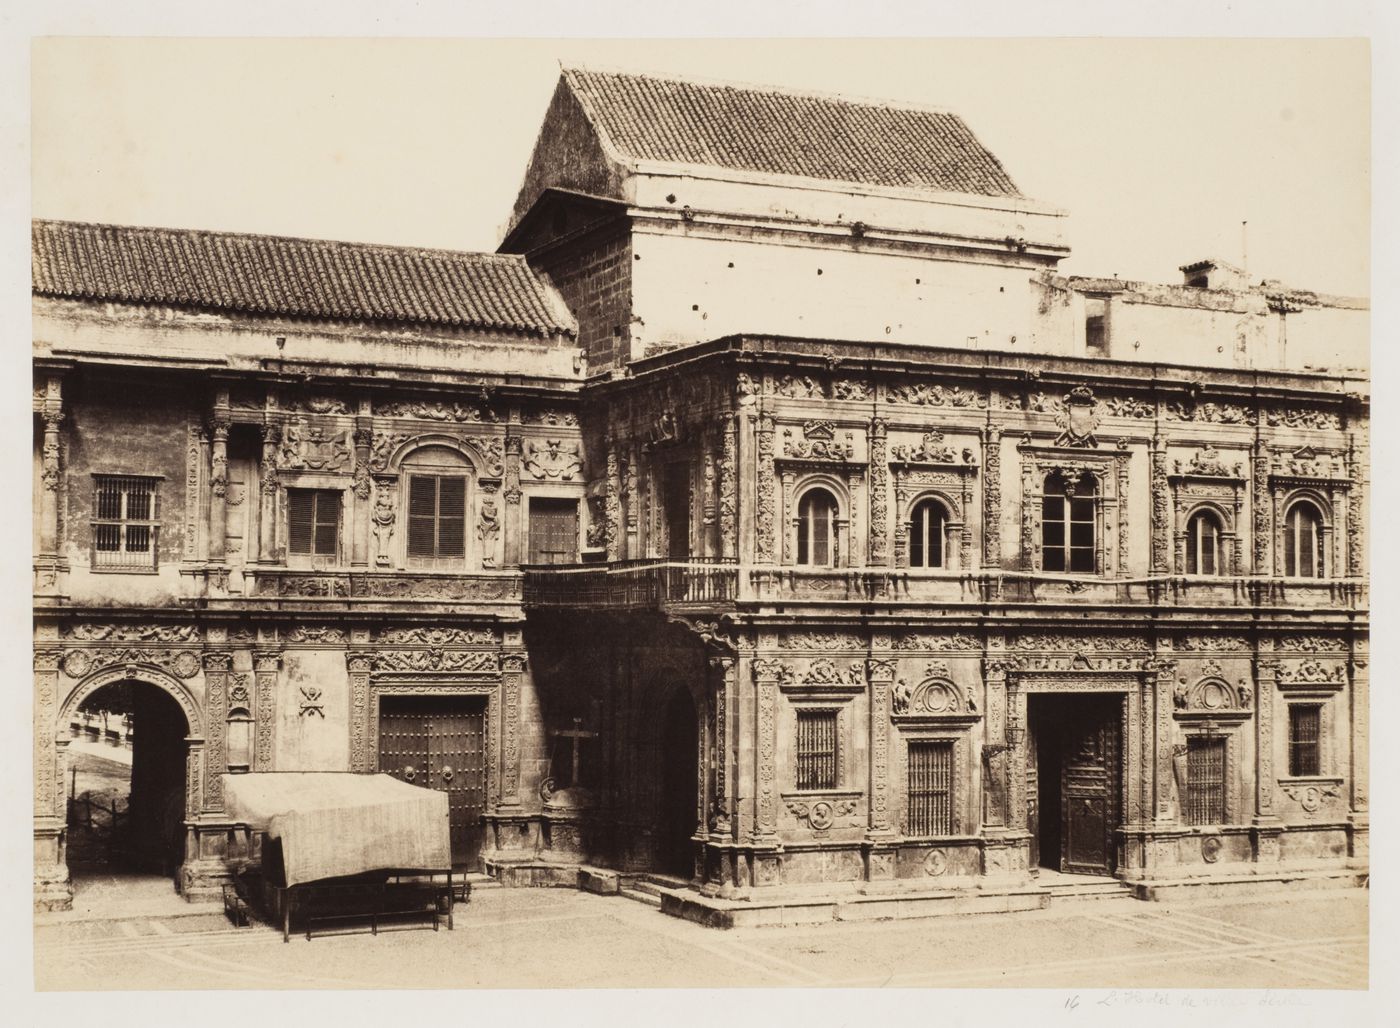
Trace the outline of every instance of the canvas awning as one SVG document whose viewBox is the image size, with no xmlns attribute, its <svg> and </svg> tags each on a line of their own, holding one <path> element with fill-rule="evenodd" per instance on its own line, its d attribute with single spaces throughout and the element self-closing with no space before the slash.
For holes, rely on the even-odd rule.
<svg viewBox="0 0 1400 1028">
<path fill-rule="evenodd" d="M 408 784 L 387 775 L 328 772 L 272 772 L 223 775 L 225 804 L 229 816 L 265 833 L 264 854 L 268 852 L 267 839 L 280 844 L 285 886 L 379 870 L 444 871 L 452 867 L 447 794 Z"/>
</svg>

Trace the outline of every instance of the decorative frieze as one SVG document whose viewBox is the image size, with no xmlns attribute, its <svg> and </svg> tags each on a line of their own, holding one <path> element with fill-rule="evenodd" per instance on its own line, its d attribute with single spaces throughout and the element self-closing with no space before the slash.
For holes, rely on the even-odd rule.
<svg viewBox="0 0 1400 1028">
<path fill-rule="evenodd" d="M 842 440 L 836 439 L 836 427 L 833 422 L 824 420 L 806 421 L 802 427 L 802 439 L 796 439 L 791 428 L 783 429 L 783 457 L 791 459 L 844 462 L 852 459 L 855 453 L 851 432 L 846 432 Z"/>
<path fill-rule="evenodd" d="M 780 634 L 777 638 L 778 648 L 808 651 L 833 650 L 847 650 L 858 649 L 863 646 L 862 640 L 854 633 L 829 631 L 807 631 Z"/>
<path fill-rule="evenodd" d="M 345 629 L 335 625 L 298 623 L 287 629 L 283 635 L 284 641 L 288 643 L 342 645 L 346 639 Z"/>
<path fill-rule="evenodd" d="M 285 469 L 335 472 L 346 469 L 353 459 L 349 430 L 334 431 L 321 424 L 310 424 L 306 418 L 295 418 L 284 423 L 277 458 L 277 468 Z"/>
<path fill-rule="evenodd" d="M 1346 665 L 1341 662 L 1332 663 L 1310 658 L 1295 665 L 1279 664 L 1277 674 L 1277 682 L 1280 687 L 1306 685 L 1337 687 L 1345 685 L 1347 681 Z"/>
<path fill-rule="evenodd" d="M 788 811 L 814 831 L 825 832 L 834 826 L 837 818 L 851 815 L 858 808 L 858 800 L 851 798 L 835 798 L 811 801 L 806 799 L 785 799 L 785 805 Z"/>
<path fill-rule="evenodd" d="M 1339 414 L 1315 409 L 1276 408 L 1266 411 L 1266 421 L 1269 426 L 1316 430 L 1340 430 L 1341 426 Z"/>
<path fill-rule="evenodd" d="M 396 418 L 410 418 L 428 421 L 468 423 L 496 422 L 498 418 L 494 411 L 482 405 L 439 401 L 376 401 L 372 412 L 377 416 Z"/>
<path fill-rule="evenodd" d="M 1144 637 L 1133 635 L 1076 635 L 1056 633 L 1024 633 L 1015 636 L 1010 642 L 1015 648 L 1026 650 L 1043 650 L 1076 652 L 1081 651 L 1087 652 L 1106 651 L 1123 652 L 1149 650 L 1150 646 Z"/>
<path fill-rule="evenodd" d="M 200 659 L 194 652 L 187 650 L 175 651 L 127 647 L 112 648 L 71 649 L 64 654 L 62 664 L 63 673 L 72 678 L 84 678 L 107 667 L 144 664 L 154 666 L 182 679 L 193 678 L 200 671 Z"/>
<path fill-rule="evenodd" d="M 581 468 L 582 460 L 577 443 L 566 444 L 563 440 L 549 439 L 542 446 L 531 441 L 524 446 L 523 467 L 532 477 L 541 480 L 572 481 Z"/>
<path fill-rule="evenodd" d="M 980 651 L 981 645 L 979 639 L 971 635 L 962 633 L 906 632 L 893 635 L 891 639 L 891 648 L 897 650 L 932 651 Z"/>
<path fill-rule="evenodd" d="M 1205 402 L 1185 401 L 1164 404 L 1164 412 L 1167 419 L 1173 421 L 1191 421 L 1212 423 L 1246 425 L 1253 426 L 1256 422 L 1256 414 L 1246 406 L 1210 401 Z"/>
<path fill-rule="evenodd" d="M 499 633 L 492 629 L 480 628 L 465 628 L 434 626 L 429 627 L 407 627 L 387 628 L 376 634 L 376 641 L 383 645 L 407 646 L 420 645 L 437 647 L 458 646 L 490 646 L 500 643 Z"/>
<path fill-rule="evenodd" d="M 61 635 L 66 638 L 78 641 L 97 642 L 198 643 L 201 639 L 199 627 L 193 624 L 103 623 L 83 621 L 64 626 Z"/>
<path fill-rule="evenodd" d="M 380 650 L 375 655 L 373 667 L 376 672 L 450 672 L 466 674 L 497 674 L 501 670 L 495 650 L 473 651 L 446 650 L 439 647 L 430 647 L 426 649 L 408 650 Z"/>
<path fill-rule="evenodd" d="M 971 409 L 985 409 L 985 401 L 977 392 L 957 386 L 945 386 L 936 383 L 904 382 L 890 386 L 887 395 L 891 402 L 900 404 Z"/>
</svg>

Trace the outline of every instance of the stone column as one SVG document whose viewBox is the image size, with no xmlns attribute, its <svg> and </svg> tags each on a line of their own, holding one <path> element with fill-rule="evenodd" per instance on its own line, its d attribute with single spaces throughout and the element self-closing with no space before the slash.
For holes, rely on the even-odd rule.
<svg viewBox="0 0 1400 1028">
<path fill-rule="evenodd" d="M 895 661 L 891 659 L 871 659 L 866 662 L 867 677 L 870 691 L 869 714 L 869 789 L 870 793 L 867 836 L 883 836 L 891 833 L 889 768 L 890 760 L 891 708 L 890 692 L 895 678 Z"/>
<path fill-rule="evenodd" d="M 50 398 L 41 414 L 44 425 L 42 452 L 42 491 L 39 499 L 40 511 L 40 530 L 39 551 L 41 556 L 57 556 L 59 547 L 58 501 L 61 478 L 61 449 L 60 428 L 65 415 L 62 409 Z"/>
<path fill-rule="evenodd" d="M 519 808 L 521 715 L 520 702 L 521 681 L 526 665 L 526 654 L 522 652 L 506 652 L 501 655 L 502 679 L 502 709 L 501 716 L 503 724 L 502 742 L 501 799 L 499 806 L 502 810 Z"/>
<path fill-rule="evenodd" d="M 730 720 L 737 675 L 737 660 L 728 656 L 709 657 L 709 663 L 714 672 L 715 737 L 714 814 L 711 826 L 713 835 L 723 838 L 731 838 L 737 820 L 733 815 L 729 785 L 732 777 L 731 743 L 733 736 Z"/>
<path fill-rule="evenodd" d="M 1256 746 L 1256 796 L 1252 833 L 1255 849 L 1255 860 L 1261 863 L 1277 862 L 1279 858 L 1279 836 L 1281 832 L 1281 821 L 1274 809 L 1274 794 L 1276 786 L 1276 775 L 1274 765 L 1274 714 L 1276 703 L 1276 687 L 1279 662 L 1272 659 L 1258 659 L 1256 667 L 1255 709 Z"/>
<path fill-rule="evenodd" d="M 367 568 L 369 564 L 370 522 L 371 500 L 373 485 L 369 464 L 373 435 L 368 418 L 358 418 L 353 434 L 355 458 L 353 481 L 354 509 L 351 525 L 351 565 L 355 568 Z"/>
<path fill-rule="evenodd" d="M 776 813 L 778 798 L 776 759 L 777 736 L 776 727 L 777 685 L 781 677 L 791 671 L 781 661 L 765 658 L 753 660 L 752 670 L 756 691 L 755 746 L 755 820 L 753 836 L 754 843 L 769 843 L 776 836 Z"/>
<path fill-rule="evenodd" d="M 504 443 L 505 457 L 504 463 L 503 494 L 506 501 L 504 532 L 504 561 L 506 567 L 518 567 L 522 559 L 522 540 L 523 518 L 520 482 L 522 439 L 518 424 L 512 423 L 507 426 Z"/>
<path fill-rule="evenodd" d="M 1001 435 L 1002 431 L 999 426 L 988 425 L 983 431 L 984 458 L 983 463 L 983 510 L 982 515 L 983 537 L 983 568 L 990 569 L 1000 568 L 1001 562 Z"/>
<path fill-rule="evenodd" d="M 754 559 L 756 563 L 773 563 L 777 560 L 774 545 L 775 513 L 774 424 L 771 415 L 762 412 L 758 418 L 756 448 L 756 488 Z"/>
<path fill-rule="evenodd" d="M 736 415 L 727 411 L 721 417 L 721 455 L 718 472 L 718 509 L 720 557 L 731 560 L 737 557 L 738 522 L 737 495 L 738 424 Z"/>
<path fill-rule="evenodd" d="M 1368 673 L 1369 661 L 1354 655 L 1350 663 L 1350 701 L 1351 763 L 1350 772 L 1351 792 L 1349 817 L 1349 854 L 1351 858 L 1364 861 L 1369 855 L 1369 680 Z"/>
<path fill-rule="evenodd" d="M 870 470 L 870 516 L 868 556 L 868 564 L 875 566 L 885 566 L 889 564 L 888 514 L 889 506 L 889 471 L 887 451 L 887 421 L 878 416 L 871 419 L 869 464 Z"/>
<path fill-rule="evenodd" d="M 231 421 L 227 405 L 227 390 L 220 390 L 218 400 L 209 421 L 210 445 L 210 499 L 208 555 L 211 563 L 222 564 L 225 560 L 227 536 L 227 511 L 228 467 L 227 444 Z"/>
<path fill-rule="evenodd" d="M 203 664 L 206 692 L 205 710 L 206 714 L 205 752 L 207 763 L 207 778 L 203 792 L 203 809 L 210 812 L 221 812 L 223 808 L 222 776 L 227 770 L 226 737 L 226 725 L 228 710 L 228 680 L 232 665 L 232 654 L 225 651 L 208 651 L 203 654 Z"/>
<path fill-rule="evenodd" d="M 254 651 L 253 658 L 255 685 L 255 742 L 254 769 L 260 772 L 274 770 L 274 736 L 276 716 L 276 690 L 282 655 L 276 651 Z"/>
<path fill-rule="evenodd" d="M 279 483 L 277 472 L 277 456 L 281 435 L 281 426 L 273 421 L 262 426 L 262 454 L 260 480 L 258 517 L 259 560 L 264 563 L 277 563 L 277 526 L 277 496 Z"/>
</svg>

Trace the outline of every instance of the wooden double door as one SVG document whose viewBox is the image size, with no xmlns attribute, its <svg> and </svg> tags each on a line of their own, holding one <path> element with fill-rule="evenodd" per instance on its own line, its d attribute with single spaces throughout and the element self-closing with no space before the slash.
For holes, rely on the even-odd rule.
<svg viewBox="0 0 1400 1028">
<path fill-rule="evenodd" d="M 453 864 L 458 867 L 476 868 L 484 836 L 482 817 L 486 808 L 486 701 L 484 697 L 386 697 L 381 697 L 379 725 L 379 769 L 405 782 L 446 792 L 448 798 Z"/>
<path fill-rule="evenodd" d="M 1111 875 L 1116 866 L 1116 833 L 1121 821 L 1122 744 L 1120 728 L 1123 696 L 1110 694 L 1068 696 L 1034 695 L 1028 698 L 1027 825 L 1032 841 L 1032 864 L 1070 873 Z"/>
</svg>

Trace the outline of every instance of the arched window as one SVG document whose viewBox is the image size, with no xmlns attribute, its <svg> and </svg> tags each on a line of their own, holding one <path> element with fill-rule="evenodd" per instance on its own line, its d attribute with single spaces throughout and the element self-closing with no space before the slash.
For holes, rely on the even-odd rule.
<svg viewBox="0 0 1400 1028">
<path fill-rule="evenodd" d="M 406 515 L 407 527 L 406 550 L 410 567 L 459 568 L 463 564 L 466 547 L 467 482 L 470 465 L 458 452 L 445 446 L 431 445 L 419 449 L 403 462 L 402 469 L 406 477 Z"/>
<path fill-rule="evenodd" d="M 1186 573 L 1190 575 L 1216 575 L 1221 573 L 1220 544 L 1221 535 L 1218 521 L 1213 514 L 1202 511 L 1191 516 L 1188 522 L 1186 544 Z"/>
<path fill-rule="evenodd" d="M 1097 540 L 1097 508 L 1096 481 L 1088 471 L 1075 478 L 1068 478 L 1058 472 L 1047 475 L 1042 511 L 1042 569 L 1048 572 L 1095 573 L 1096 568 Z"/>
<path fill-rule="evenodd" d="M 945 538 L 947 522 L 947 515 L 943 506 L 935 500 L 923 500 L 914 507 L 909 528 L 909 565 L 915 568 L 945 568 Z"/>
<path fill-rule="evenodd" d="M 827 568 L 835 563 L 835 524 L 837 513 L 836 499 L 825 489 L 816 488 L 805 493 L 798 505 L 798 531 L 797 564 Z"/>
<path fill-rule="evenodd" d="M 1307 502 L 1299 502 L 1291 507 L 1286 517 L 1284 539 L 1285 575 L 1291 577 L 1323 577 L 1325 573 L 1322 543 L 1322 518 L 1316 507 Z"/>
</svg>

